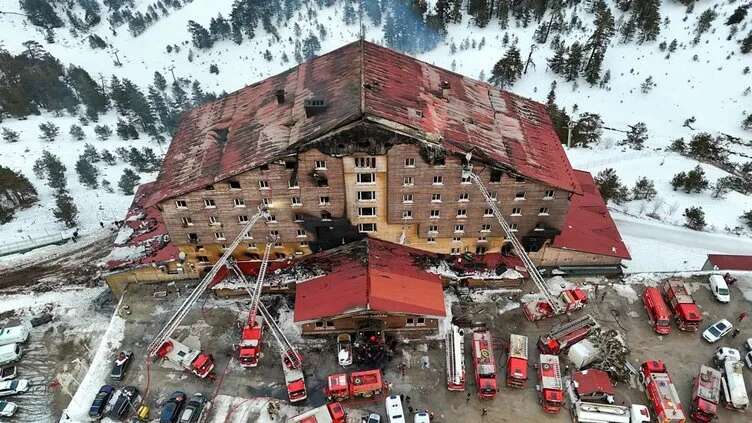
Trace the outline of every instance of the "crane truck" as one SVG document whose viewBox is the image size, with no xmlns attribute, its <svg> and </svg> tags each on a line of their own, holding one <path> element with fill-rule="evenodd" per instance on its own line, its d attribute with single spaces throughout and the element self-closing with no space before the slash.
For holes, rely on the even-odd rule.
<svg viewBox="0 0 752 423">
<path fill-rule="evenodd" d="M 523 312 L 529 320 L 534 321 L 551 317 L 582 308 L 586 304 L 587 296 L 581 289 L 566 289 L 557 297 L 549 290 L 542 275 L 529 256 L 501 212 L 495 199 L 490 194 L 477 174 L 472 171 L 472 153 L 467 152 L 462 170 L 462 178 L 470 181 L 476 185 L 489 208 L 501 227 L 506 239 L 511 242 L 514 253 L 519 257 L 532 280 L 542 295 L 542 299 L 523 304 Z"/>
<path fill-rule="evenodd" d="M 230 261 L 232 254 L 244 237 L 263 216 L 268 218 L 269 214 L 265 207 L 261 206 L 258 211 L 248 222 L 239 233 L 232 243 L 225 250 L 223 254 L 186 298 L 169 320 L 147 347 L 147 357 L 155 357 L 172 362 L 201 378 L 211 377 L 215 366 L 213 355 L 195 350 L 172 338 L 173 332 L 178 328 L 193 306 L 213 281 L 220 270 Z"/>
</svg>

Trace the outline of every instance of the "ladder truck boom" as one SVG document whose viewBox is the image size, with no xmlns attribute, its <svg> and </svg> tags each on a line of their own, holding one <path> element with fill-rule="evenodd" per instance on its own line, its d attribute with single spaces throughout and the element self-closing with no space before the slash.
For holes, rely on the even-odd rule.
<svg viewBox="0 0 752 423">
<path fill-rule="evenodd" d="M 260 206 L 258 211 L 243 228 L 234 240 L 225 250 L 221 258 L 214 264 L 210 270 L 188 296 L 178 309 L 148 346 L 147 351 L 148 356 L 154 356 L 163 344 L 169 339 L 188 313 L 192 307 L 212 282 L 220 270 L 226 263 L 245 236 L 262 217 L 266 217 L 270 214 L 265 207 Z"/>
<path fill-rule="evenodd" d="M 491 196 L 478 175 L 473 172 L 471 163 L 472 153 L 466 153 L 466 162 L 463 167 L 462 176 L 471 180 L 478 188 L 501 227 L 507 239 L 512 243 L 515 253 L 522 261 L 531 278 L 544 297 L 547 303 L 549 303 L 556 314 L 561 314 L 563 310 L 556 299 L 548 289 L 541 274 L 526 252 L 522 245 L 504 218 L 495 201 Z"/>
</svg>

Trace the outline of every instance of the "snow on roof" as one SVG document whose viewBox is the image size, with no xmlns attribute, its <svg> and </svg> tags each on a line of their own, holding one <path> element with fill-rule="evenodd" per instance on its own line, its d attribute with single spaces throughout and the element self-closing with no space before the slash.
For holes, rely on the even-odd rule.
<svg viewBox="0 0 752 423">
<path fill-rule="evenodd" d="M 748 271 L 752 271 L 752 255 L 737 255 L 715 254 L 708 254 L 708 261 L 718 270 L 729 270 Z"/>
<path fill-rule="evenodd" d="M 105 259 L 106 268 L 111 271 L 118 271 L 155 263 L 161 263 L 177 259 L 178 255 L 178 249 L 170 241 L 168 233 L 160 212 L 155 206 L 144 207 L 144 203 L 157 185 L 154 181 L 139 186 L 135 194 L 134 198 L 115 240 L 115 246 L 111 252 Z"/>
<path fill-rule="evenodd" d="M 349 123 L 364 121 L 395 130 L 419 141 L 444 148 L 449 152 L 464 155 L 469 149 L 480 160 L 569 192 L 580 192 L 579 184 L 543 104 L 497 89 L 486 83 L 470 79 L 369 42 L 357 41 L 283 72 L 187 112 L 182 119 L 167 153 L 157 182 L 159 187 L 146 204 L 152 205 L 249 170 L 291 153 L 294 147 L 319 138 Z M 306 114 L 305 100 L 322 99 L 326 105 L 312 114 Z"/>
<path fill-rule="evenodd" d="M 294 322 L 301 322 L 362 311 L 377 311 L 395 313 L 405 313 L 441 317 L 446 315 L 441 278 L 422 269 L 415 258 L 427 254 L 422 251 L 396 244 L 371 238 L 367 238 L 336 248 L 311 255 L 299 260 L 298 265 L 317 265 L 326 270 L 325 275 L 297 284 Z"/>
<path fill-rule="evenodd" d="M 574 173 L 582 189 L 582 194 L 576 194 L 572 196 L 569 208 L 561 233 L 553 239 L 552 247 L 608 256 L 617 257 L 624 259 L 632 259 L 610 214 L 607 207 L 596 186 L 590 173 L 585 171 L 575 170 Z"/>
</svg>

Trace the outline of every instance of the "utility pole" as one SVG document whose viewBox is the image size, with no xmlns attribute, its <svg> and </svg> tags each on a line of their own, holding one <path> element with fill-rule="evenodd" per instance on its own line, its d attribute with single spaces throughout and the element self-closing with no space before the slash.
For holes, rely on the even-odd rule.
<svg viewBox="0 0 752 423">
<path fill-rule="evenodd" d="M 174 74 L 174 65 L 171 65 L 168 69 L 171 73 L 173 79 L 173 83 L 177 83 L 176 78 Z"/>
<path fill-rule="evenodd" d="M 115 57 L 115 65 L 118 66 L 122 66 L 122 64 L 119 59 L 118 54 L 119 50 L 114 48 L 111 50 Z"/>
<path fill-rule="evenodd" d="M 569 148 L 571 148 L 571 142 L 573 125 L 571 119 L 568 124 L 567 146 Z"/>
<path fill-rule="evenodd" d="M 99 75 L 101 83 L 102 94 L 105 95 L 106 95 L 106 88 L 103 75 L 101 74 L 103 73 L 99 73 Z"/>
</svg>

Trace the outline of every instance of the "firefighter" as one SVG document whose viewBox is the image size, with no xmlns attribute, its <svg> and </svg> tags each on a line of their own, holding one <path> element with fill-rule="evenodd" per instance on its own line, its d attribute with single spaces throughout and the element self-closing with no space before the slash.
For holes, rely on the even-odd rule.
<svg viewBox="0 0 752 423">
<path fill-rule="evenodd" d="M 748 313 L 746 311 L 741 313 L 740 313 L 738 317 L 738 320 L 740 323 L 748 317 Z"/>
<path fill-rule="evenodd" d="M 741 332 L 740 329 L 736 328 L 733 332 L 732 334 L 732 338 L 734 338 Z"/>
</svg>

